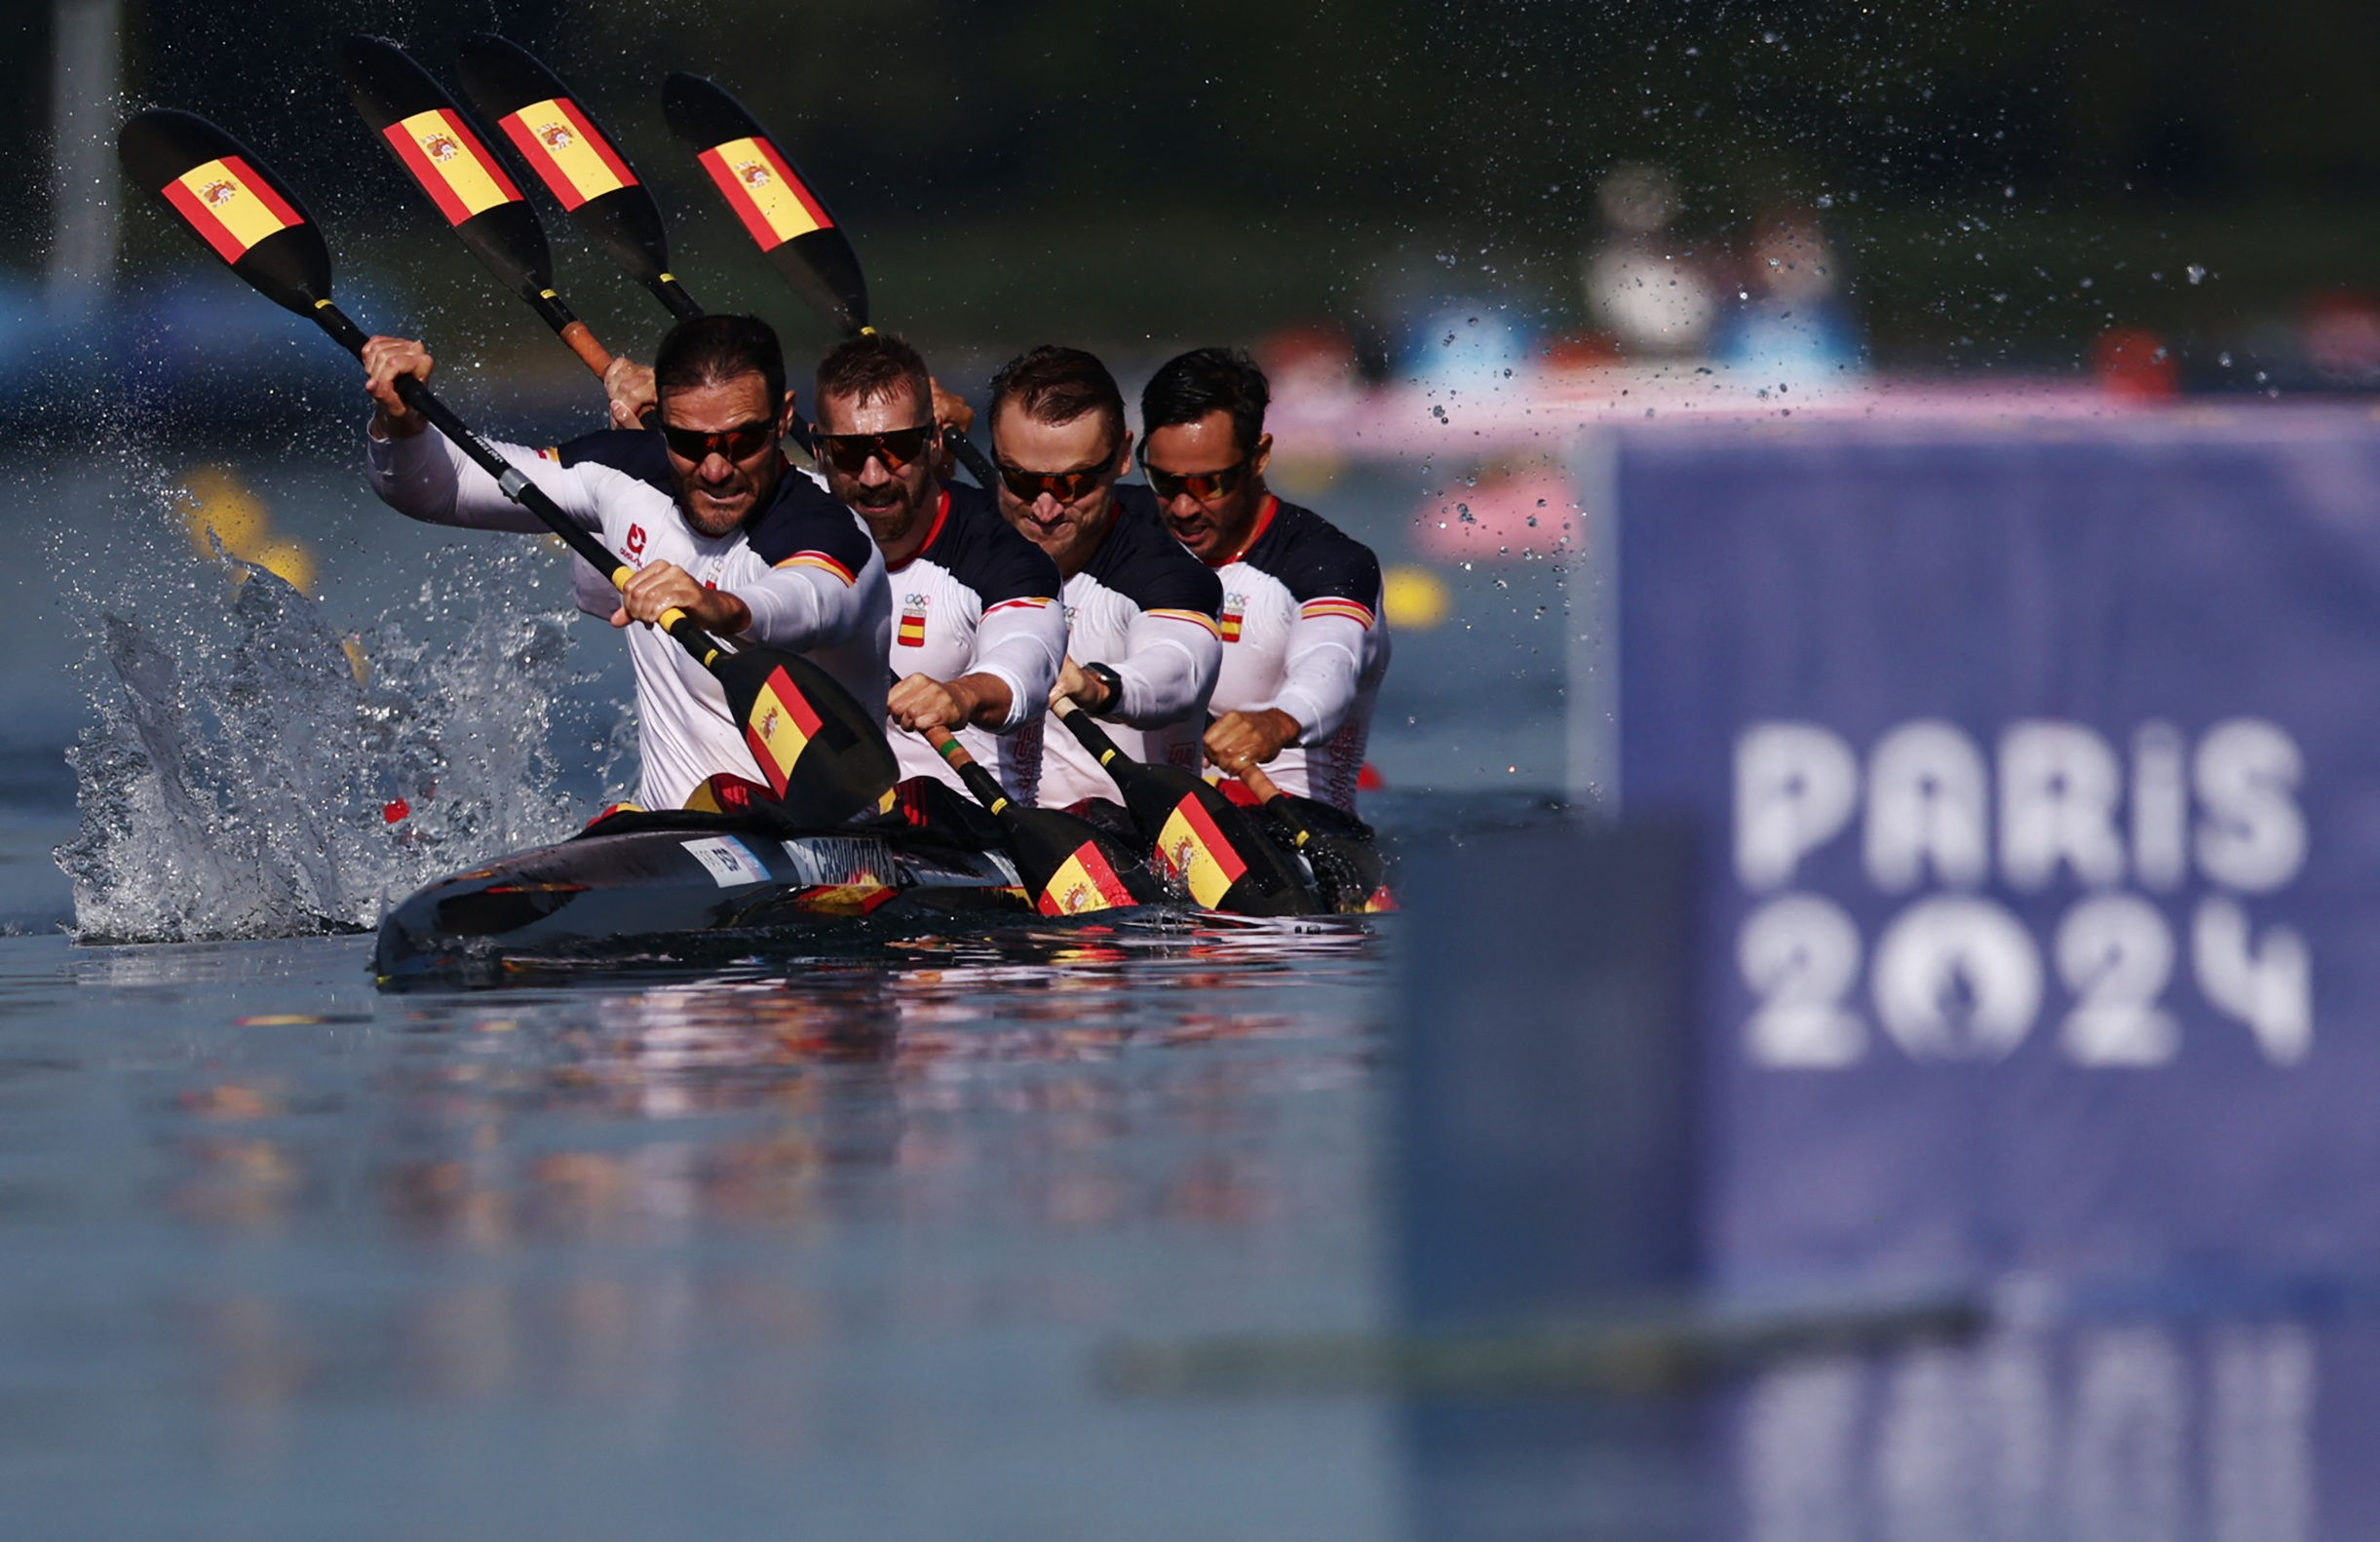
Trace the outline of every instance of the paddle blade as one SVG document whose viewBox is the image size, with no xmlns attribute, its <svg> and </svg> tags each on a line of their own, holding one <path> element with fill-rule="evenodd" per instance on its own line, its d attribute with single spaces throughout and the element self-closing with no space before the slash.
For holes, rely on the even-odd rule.
<svg viewBox="0 0 2380 1542">
<path fill-rule="evenodd" d="M 1087 713 L 1067 700 L 1056 714 L 1117 784 L 1136 828 L 1153 848 L 1158 863 L 1204 908 L 1254 915 L 1312 914 L 1318 906 L 1292 861 L 1218 790 L 1179 766 L 1136 761 L 1124 752 Z"/>
<path fill-rule="evenodd" d="M 869 326 L 865 281 L 854 249 L 821 198 L 761 126 L 729 93 L 708 78 L 673 72 L 664 84 L 664 110 L 672 132 L 685 142 L 750 236 L 792 288 L 841 333 L 856 333 Z"/>
<path fill-rule="evenodd" d="M 1163 897 L 1156 883 L 1137 862 L 1086 822 L 1056 811 L 1013 808 L 1008 815 L 1011 852 L 1031 892 L 1037 908 L 1046 916 L 1074 915 L 1151 903 Z"/>
<path fill-rule="evenodd" d="M 819 666 L 791 652 L 755 644 L 711 665 L 725 691 L 730 709 L 770 788 L 797 821 L 831 825 L 877 804 L 898 779 L 898 765 L 881 727 L 882 707 L 870 713 Z"/>
<path fill-rule="evenodd" d="M 552 298 L 551 257 L 542 228 L 519 189 L 454 98 L 398 45 L 385 39 L 353 35 L 339 47 L 340 71 L 354 105 L 408 175 L 426 193 L 468 247 L 505 286 L 533 303 Z"/>
<path fill-rule="evenodd" d="M 584 232 L 636 281 L 650 288 L 674 287 L 667 247 L 666 227 L 658 204 L 610 135 L 557 75 L 528 52 L 502 36 L 483 33 L 468 38 L 457 53 L 457 71 L 473 103 Z"/>
<path fill-rule="evenodd" d="M 291 311 L 310 316 L 331 293 L 331 264 L 326 241 L 293 193 L 263 162 L 226 132 L 206 119 L 178 109 L 152 108 L 134 115 L 119 135 L 119 156 L 133 181 L 159 197 L 188 230 L 258 291 Z"/>
</svg>

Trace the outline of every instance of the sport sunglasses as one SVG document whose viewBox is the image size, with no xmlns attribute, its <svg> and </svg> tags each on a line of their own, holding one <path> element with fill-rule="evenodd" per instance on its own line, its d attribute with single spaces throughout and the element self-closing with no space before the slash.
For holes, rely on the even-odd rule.
<svg viewBox="0 0 2380 1542">
<path fill-rule="evenodd" d="M 1139 457 L 1140 466 L 1152 489 L 1161 501 L 1170 502 L 1185 493 L 1201 503 L 1210 503 L 1229 495 L 1241 485 L 1254 459 L 1252 454 L 1230 466 L 1214 472 L 1176 475 L 1160 469 L 1150 463 L 1144 447 Z"/>
<path fill-rule="evenodd" d="M 1027 471 L 1002 463 L 996 469 L 1010 492 L 1022 502 L 1033 503 L 1045 492 L 1062 506 L 1077 502 L 1110 477 L 1114 456 L 1111 452 L 1093 465 L 1071 471 L 1051 473 Z"/>
<path fill-rule="evenodd" d="M 710 432 L 663 424 L 661 431 L 671 451 L 678 457 L 699 463 L 714 452 L 734 463 L 748 459 L 777 443 L 776 420 L 764 418 L 751 420 L 723 431 Z"/>
<path fill-rule="evenodd" d="M 880 459 L 889 472 L 900 472 L 922 456 L 935 437 L 935 425 L 929 424 L 873 434 L 813 434 L 813 442 L 820 459 L 830 462 L 836 470 L 848 476 L 860 476 L 870 458 Z"/>
</svg>

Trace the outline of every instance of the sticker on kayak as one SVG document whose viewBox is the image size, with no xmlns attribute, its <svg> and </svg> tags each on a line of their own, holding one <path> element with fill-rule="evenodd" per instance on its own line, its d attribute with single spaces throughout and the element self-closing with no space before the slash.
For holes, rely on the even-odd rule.
<svg viewBox="0 0 2380 1542">
<path fill-rule="evenodd" d="M 858 884 L 889 884 L 895 881 L 892 854 L 885 842 L 864 838 L 825 836 L 802 836 L 781 842 L 792 864 L 798 881 L 809 886 L 848 886 Z"/>
<path fill-rule="evenodd" d="M 689 840 L 682 843 L 684 849 L 705 867 L 719 887 L 726 888 L 768 881 L 768 873 L 756 855 L 740 841 L 728 835 Z"/>
</svg>

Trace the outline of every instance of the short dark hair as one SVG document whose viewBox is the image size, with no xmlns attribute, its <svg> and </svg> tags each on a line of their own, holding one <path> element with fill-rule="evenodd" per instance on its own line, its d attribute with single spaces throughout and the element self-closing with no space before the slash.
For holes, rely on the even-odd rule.
<svg viewBox="0 0 2380 1542">
<path fill-rule="evenodd" d="M 754 371 L 761 374 L 772 414 L 784 401 L 787 371 L 782 345 L 774 329 L 756 315 L 713 314 L 685 319 L 672 328 L 656 352 L 654 369 L 657 398 L 665 401 L 672 390 L 719 384 Z"/>
<path fill-rule="evenodd" d="M 996 425 L 1002 405 L 1014 401 L 1031 420 L 1054 426 L 1070 423 L 1090 412 L 1099 412 L 1107 423 L 1111 455 L 1126 434 L 1125 404 L 1113 375 L 1095 356 L 1079 349 L 1044 344 L 1007 363 L 991 380 L 988 415 Z"/>
<path fill-rule="evenodd" d="M 815 412 L 827 397 L 848 398 L 860 404 L 883 400 L 905 382 L 923 403 L 932 404 L 931 378 L 924 361 L 916 349 L 896 334 L 868 331 L 846 340 L 828 353 L 819 364 L 816 379 L 817 398 L 812 406 Z"/>
<path fill-rule="evenodd" d="M 1143 390 L 1141 405 L 1144 434 L 1169 426 L 1193 423 L 1219 409 L 1229 414 L 1242 455 L 1251 454 L 1261 437 L 1270 396 L 1267 378 L 1247 352 L 1235 348 L 1208 347 L 1182 354 L 1162 366 Z"/>
</svg>

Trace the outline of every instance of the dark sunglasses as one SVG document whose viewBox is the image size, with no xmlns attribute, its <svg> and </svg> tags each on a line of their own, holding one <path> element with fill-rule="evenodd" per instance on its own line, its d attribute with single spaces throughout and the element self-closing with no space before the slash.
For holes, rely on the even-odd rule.
<svg viewBox="0 0 2380 1542">
<path fill-rule="evenodd" d="M 1162 502 L 1170 502 L 1185 493 L 1201 503 L 1211 503 L 1234 492 L 1245 479 L 1254 459 L 1252 454 L 1230 466 L 1214 472 L 1178 475 L 1164 471 L 1150 464 L 1144 448 L 1139 458 L 1141 468 L 1153 491 Z"/>
<path fill-rule="evenodd" d="M 1022 502 L 1030 504 L 1046 493 L 1062 506 L 1077 502 L 1110 477 L 1114 456 L 1111 452 L 1094 465 L 1071 471 L 1053 473 L 1026 471 L 1002 463 L 998 466 L 999 475 L 1011 493 Z"/>
<path fill-rule="evenodd" d="M 716 452 L 732 462 L 741 462 L 773 445 L 778 438 L 775 419 L 752 419 L 725 431 L 710 432 L 662 424 L 661 431 L 671 451 L 678 457 L 699 463 Z"/>
<path fill-rule="evenodd" d="M 930 424 L 887 432 L 868 434 L 813 434 L 813 442 L 820 458 L 847 476 L 862 475 L 869 458 L 881 459 L 888 471 L 898 473 L 922 456 L 933 440 L 936 425 Z"/>
</svg>

